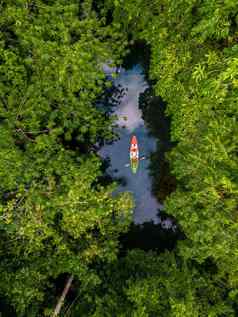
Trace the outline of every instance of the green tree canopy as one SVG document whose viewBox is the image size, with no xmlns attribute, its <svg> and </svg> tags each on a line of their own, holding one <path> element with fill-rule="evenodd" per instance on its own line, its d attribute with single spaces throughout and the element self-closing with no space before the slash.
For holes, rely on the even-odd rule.
<svg viewBox="0 0 238 317">
<path fill-rule="evenodd" d="M 97 179 L 101 174 L 99 158 L 89 149 L 99 138 L 112 139 L 112 121 L 95 107 L 96 102 L 105 87 L 105 75 L 102 68 L 103 64 L 119 60 L 123 50 L 123 45 L 116 45 L 116 41 L 121 41 L 122 36 L 114 25 L 106 26 L 103 18 L 99 18 L 91 8 L 90 2 L 66 1 L 1 1 L 0 34 L 0 173 L 1 204 L 0 208 L 1 260 L 0 269 L 1 275 L 0 292 L 15 308 L 18 316 L 41 316 L 48 313 L 38 306 L 44 301 L 45 305 L 55 306 L 53 282 L 57 277 L 65 273 L 74 274 L 83 286 L 97 284 L 100 280 L 89 265 L 97 258 L 110 262 L 115 259 L 118 246 L 118 234 L 126 230 L 131 215 L 132 203 L 130 196 L 125 193 L 117 198 L 111 196 L 114 186 L 102 187 Z"/>
</svg>

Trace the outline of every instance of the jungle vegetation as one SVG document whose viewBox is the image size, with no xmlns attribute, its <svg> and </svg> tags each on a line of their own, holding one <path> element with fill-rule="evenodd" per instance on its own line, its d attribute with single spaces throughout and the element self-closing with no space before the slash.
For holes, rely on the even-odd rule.
<svg viewBox="0 0 238 317">
<path fill-rule="evenodd" d="M 238 39 L 238 5 L 236 0 L 104 0 L 97 1 L 59 0 L 2 0 L 0 4 L 0 235 L 0 310 L 3 316 L 35 317 L 51 316 L 68 276 L 74 275 L 73 284 L 59 316 L 122 317 L 217 317 L 237 316 L 238 312 Z M 113 118 L 102 112 L 95 105 L 103 93 L 110 85 L 103 71 L 103 64 L 120 65 L 132 41 L 144 41 L 150 48 L 149 78 L 153 84 L 153 94 L 166 102 L 166 113 L 171 119 L 170 138 L 175 145 L 166 154 L 172 177 L 176 178 L 176 189 L 164 196 L 165 211 L 175 218 L 185 237 L 174 249 L 164 251 L 133 249 L 120 256 L 120 235 L 126 233 L 132 219 L 133 199 L 127 192 L 115 197 L 110 196 L 116 184 L 103 184 L 102 179 L 102 162 L 92 147 L 98 140 L 113 140 Z"/>
</svg>

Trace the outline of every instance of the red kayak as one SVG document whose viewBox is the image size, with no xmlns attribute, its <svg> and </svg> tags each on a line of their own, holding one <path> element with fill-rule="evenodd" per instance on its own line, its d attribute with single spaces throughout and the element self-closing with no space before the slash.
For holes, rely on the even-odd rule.
<svg viewBox="0 0 238 317">
<path fill-rule="evenodd" d="M 136 172 L 138 168 L 139 162 L 139 151 L 138 144 L 136 136 L 132 136 L 130 147 L 130 156 L 131 168 L 133 173 L 137 173 Z"/>
</svg>

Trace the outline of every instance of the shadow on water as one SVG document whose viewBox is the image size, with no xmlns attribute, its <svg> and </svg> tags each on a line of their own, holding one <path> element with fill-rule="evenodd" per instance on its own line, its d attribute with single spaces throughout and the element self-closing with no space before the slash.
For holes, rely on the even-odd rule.
<svg viewBox="0 0 238 317">
<path fill-rule="evenodd" d="M 167 196 L 169 196 L 176 188 L 176 180 L 175 176 L 171 175 L 170 170 L 169 162 L 167 158 L 166 153 L 170 151 L 176 144 L 170 141 L 170 118 L 165 114 L 166 108 L 166 103 L 158 96 L 154 96 L 153 89 L 150 87 L 140 94 L 139 106 L 142 111 L 143 117 L 148 127 L 151 132 L 157 139 L 157 148 L 155 152 L 151 154 L 150 171 L 153 181 L 152 186 L 153 194 L 158 198 L 159 202 L 163 203 Z"/>
<path fill-rule="evenodd" d="M 120 237 L 121 248 L 120 251 L 120 256 L 124 256 L 128 250 L 134 249 L 136 248 L 144 250 L 144 251 L 153 250 L 157 251 L 158 253 L 162 252 L 166 250 L 171 250 L 175 248 L 176 244 L 179 239 L 184 239 L 183 234 L 178 230 L 168 229 L 164 229 L 161 224 L 155 224 L 151 221 L 152 222 L 146 222 L 140 225 L 131 224 L 128 232 Z"/>
<path fill-rule="evenodd" d="M 137 40 L 139 41 L 132 41 L 128 48 L 130 50 L 129 52 L 125 57 L 121 66 L 127 70 L 132 68 L 139 63 L 142 67 L 144 71 L 146 81 L 149 81 L 149 74 L 150 56 L 151 52 L 150 51 L 150 47 L 145 41 L 141 41 Z"/>
</svg>

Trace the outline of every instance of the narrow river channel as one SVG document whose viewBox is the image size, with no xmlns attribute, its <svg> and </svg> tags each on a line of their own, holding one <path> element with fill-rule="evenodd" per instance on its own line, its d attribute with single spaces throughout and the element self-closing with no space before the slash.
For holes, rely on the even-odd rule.
<svg viewBox="0 0 238 317">
<path fill-rule="evenodd" d="M 118 76 L 114 81 L 114 85 L 124 89 L 124 95 L 121 99 L 117 107 L 115 107 L 114 112 L 117 116 L 116 122 L 118 126 L 114 131 L 119 135 L 119 139 L 111 144 L 105 145 L 99 150 L 99 154 L 105 159 L 110 159 L 110 165 L 106 172 L 115 179 L 121 179 L 122 181 L 116 192 L 127 191 L 132 192 L 135 200 L 134 223 L 139 224 L 153 220 L 152 221 L 156 224 L 160 223 L 160 219 L 158 213 L 162 207 L 152 194 L 152 181 L 149 172 L 149 162 L 150 154 L 156 150 L 156 139 L 150 134 L 142 117 L 142 113 L 139 107 L 139 95 L 149 86 L 145 80 L 142 67 L 138 64 L 128 70 L 121 68 Z M 137 137 L 139 149 L 140 157 L 145 159 L 140 160 L 138 169 L 136 174 L 132 173 L 129 163 L 129 151 L 130 141 L 133 134 Z M 106 69 L 108 73 L 111 69 Z"/>
</svg>

